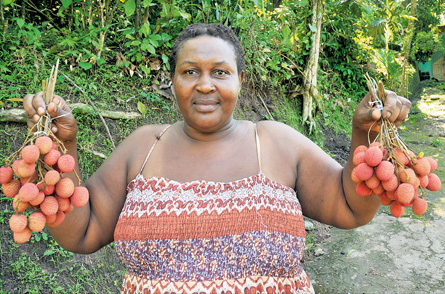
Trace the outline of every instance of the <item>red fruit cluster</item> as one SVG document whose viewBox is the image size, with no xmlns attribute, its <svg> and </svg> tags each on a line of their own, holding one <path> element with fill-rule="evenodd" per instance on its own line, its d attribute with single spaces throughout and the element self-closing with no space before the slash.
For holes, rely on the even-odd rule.
<svg viewBox="0 0 445 294">
<path fill-rule="evenodd" d="M 10 218 L 9 225 L 14 234 L 14 240 L 18 243 L 24 243 L 29 240 L 33 232 L 40 232 L 46 225 L 53 227 L 62 223 L 66 214 L 72 211 L 74 207 L 82 207 L 88 202 L 89 198 L 88 190 L 81 186 L 75 187 L 73 180 L 63 175 L 73 172 L 75 167 L 75 160 L 70 154 L 62 154 L 58 149 L 56 143 L 48 136 L 41 136 L 19 150 L 12 166 L 0 167 L 0 181 L 4 193 L 7 197 L 12 199 L 14 209 L 16 213 Z M 24 213 L 27 209 L 31 209 L 33 213 Z"/>
<path fill-rule="evenodd" d="M 417 156 L 410 150 L 404 151 L 398 148 L 385 149 L 379 142 L 374 142 L 368 147 L 362 145 L 356 148 L 353 155 L 353 162 L 355 166 L 351 174 L 352 181 L 357 182 L 356 191 L 360 196 L 379 195 L 382 205 L 390 206 L 390 210 L 393 216 L 398 217 L 402 216 L 406 207 L 412 207 L 412 211 L 417 215 L 422 215 L 426 212 L 428 205 L 424 198 L 425 193 L 424 188 L 434 192 L 441 188 L 441 181 L 438 176 L 434 173 L 438 165 L 436 160 L 430 157 L 425 157 Z"/>
</svg>

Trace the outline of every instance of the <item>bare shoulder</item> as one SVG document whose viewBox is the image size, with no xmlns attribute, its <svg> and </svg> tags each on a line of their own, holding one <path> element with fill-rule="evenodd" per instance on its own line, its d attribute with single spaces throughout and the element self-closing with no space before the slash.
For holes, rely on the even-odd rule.
<svg viewBox="0 0 445 294">
<path fill-rule="evenodd" d="M 305 136 L 295 129 L 290 126 L 280 122 L 274 121 L 261 121 L 257 123 L 258 128 L 258 132 L 261 139 L 269 141 L 275 142 L 279 145 L 285 147 L 294 147 L 301 146 L 306 144 L 310 144 L 311 141 Z"/>
<path fill-rule="evenodd" d="M 145 125 L 139 128 L 134 131 L 126 138 L 122 141 L 110 157 L 115 157 L 120 158 L 125 160 L 126 168 L 128 171 L 127 179 L 130 180 L 136 176 L 141 166 L 151 147 L 155 143 L 156 139 L 169 125 L 153 125 Z"/>
</svg>

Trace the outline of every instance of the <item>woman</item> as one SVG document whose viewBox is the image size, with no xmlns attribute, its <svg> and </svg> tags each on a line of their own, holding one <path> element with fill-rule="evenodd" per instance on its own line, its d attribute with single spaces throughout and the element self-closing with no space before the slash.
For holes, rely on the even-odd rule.
<svg viewBox="0 0 445 294">
<path fill-rule="evenodd" d="M 248 289 L 261 293 L 313 293 L 312 286 L 300 263 L 304 248 L 305 236 L 303 215 L 323 223 L 341 228 L 354 228 L 368 223 L 379 209 L 380 201 L 377 196 L 361 197 L 355 193 L 355 183 L 351 180 L 352 158 L 343 168 L 306 137 L 286 125 L 270 121 L 252 122 L 233 120 L 233 112 L 244 76 L 244 61 L 241 46 L 231 30 L 224 26 L 213 24 L 194 24 L 185 29 L 174 46 L 171 56 L 172 89 L 184 119 L 170 126 L 148 125 L 140 128 L 123 141 L 86 183 L 90 196 L 90 204 L 69 213 L 61 225 L 50 229 L 51 233 L 60 245 L 71 252 L 91 253 L 114 241 L 118 252 L 128 267 L 122 287 L 124 293 L 156 293 L 187 293 L 191 292 L 222 293 L 243 292 Z M 369 107 L 370 94 L 361 101 L 354 115 L 351 149 L 368 144 L 368 130 L 372 127 L 371 137 L 375 137 L 379 127 L 376 123 L 382 115 L 398 125 L 404 120 L 410 108 L 410 102 L 387 90 L 386 104 L 382 111 Z M 57 95 L 46 108 L 52 117 L 68 114 L 55 120 L 53 131 L 76 159 L 76 122 L 63 99 Z M 29 116 L 29 123 L 33 125 L 46 111 L 40 94 L 25 96 L 24 106 Z"/>
</svg>

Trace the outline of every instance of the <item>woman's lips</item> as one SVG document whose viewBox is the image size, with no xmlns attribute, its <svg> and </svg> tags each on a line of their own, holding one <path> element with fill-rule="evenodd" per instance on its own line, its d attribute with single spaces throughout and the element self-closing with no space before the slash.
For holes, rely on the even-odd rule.
<svg viewBox="0 0 445 294">
<path fill-rule="evenodd" d="M 201 112 L 211 112 L 215 110 L 218 107 L 219 103 L 215 102 L 210 102 L 208 101 L 204 102 L 196 101 L 198 102 L 194 102 L 193 104 L 196 109 Z"/>
</svg>

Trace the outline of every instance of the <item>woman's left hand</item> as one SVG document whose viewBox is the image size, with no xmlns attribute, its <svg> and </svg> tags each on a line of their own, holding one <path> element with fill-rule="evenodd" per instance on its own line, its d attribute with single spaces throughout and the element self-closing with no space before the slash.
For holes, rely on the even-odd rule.
<svg viewBox="0 0 445 294">
<path fill-rule="evenodd" d="M 380 123 L 378 122 L 381 117 L 388 119 L 398 127 L 407 117 L 412 103 L 407 99 L 398 95 L 394 92 L 385 90 L 386 97 L 383 109 L 380 110 L 368 102 L 372 102 L 372 97 L 369 92 L 360 103 L 355 111 L 353 118 L 353 128 L 368 132 L 369 130 L 374 136 L 380 131 Z"/>
</svg>

